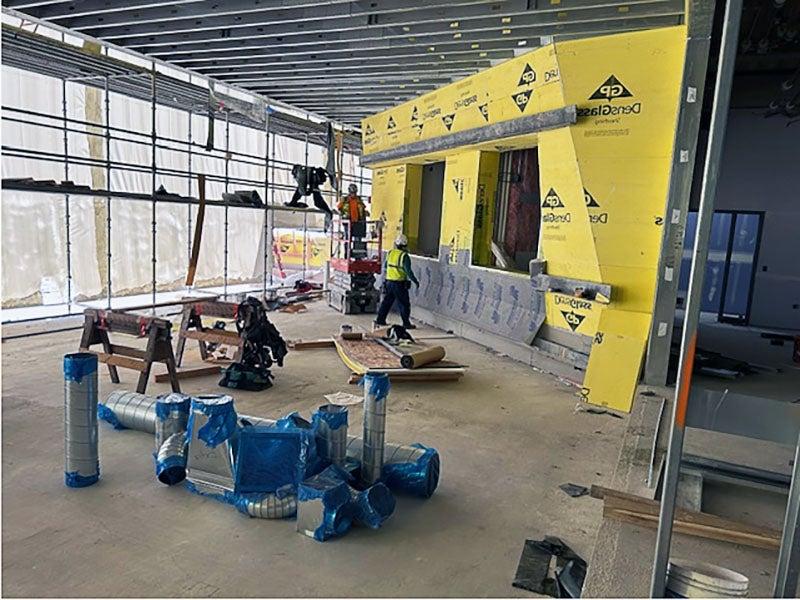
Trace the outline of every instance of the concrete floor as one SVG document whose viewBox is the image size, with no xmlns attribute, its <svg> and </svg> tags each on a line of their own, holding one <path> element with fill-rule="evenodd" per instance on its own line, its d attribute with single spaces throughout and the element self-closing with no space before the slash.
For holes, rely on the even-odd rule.
<svg viewBox="0 0 800 600">
<path fill-rule="evenodd" d="M 432 384 L 396 383 L 390 395 L 387 440 L 422 443 L 437 447 L 442 457 L 442 477 L 437 493 L 428 501 L 399 496 L 395 515 L 380 531 L 353 529 L 345 538 L 322 544 L 295 533 L 293 521 L 252 520 L 217 502 L 190 494 L 181 485 L 170 489 L 158 483 L 152 472 L 152 436 L 132 431 L 117 432 L 101 423 L 100 441 L 101 483 L 76 491 L 63 486 L 62 354 L 76 350 L 80 332 L 71 331 L 3 343 L 2 416 L 2 594 L 8 596 L 532 596 L 511 586 L 524 540 L 549 534 L 561 537 L 588 560 L 601 521 L 602 503 L 588 497 L 570 498 L 557 488 L 560 483 L 609 484 L 626 420 L 575 411 L 573 389 L 546 375 L 459 338 L 443 340 L 450 358 L 471 366 L 461 382 Z M 306 415 L 323 402 L 323 393 L 358 390 L 346 383 L 348 372 L 332 349 L 289 353 L 285 368 L 275 368 L 275 387 L 264 392 L 234 392 L 240 412 L 273 418 L 297 409 Z M 317 301 L 305 315 L 270 314 L 285 338 L 310 339 L 334 333 L 342 321 L 368 326 L 369 317 L 342 317 Z M 105 371 L 100 372 L 101 399 L 114 389 L 133 389 L 135 372 L 121 370 L 122 384 L 113 387 Z M 185 381 L 184 392 L 219 392 L 216 376 Z M 149 384 L 148 393 L 166 392 L 166 385 Z M 352 409 L 350 423 L 359 424 L 361 413 Z M 199 361 L 194 349 L 187 363 Z"/>
</svg>

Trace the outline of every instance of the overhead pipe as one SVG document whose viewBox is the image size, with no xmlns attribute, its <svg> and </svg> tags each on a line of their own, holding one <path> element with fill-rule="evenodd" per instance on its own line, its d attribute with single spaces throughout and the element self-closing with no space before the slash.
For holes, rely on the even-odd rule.
<svg viewBox="0 0 800 600">
<path fill-rule="evenodd" d="M 404 445 L 387 442 L 384 445 L 384 453 L 382 474 L 384 482 L 390 489 L 426 498 L 430 498 L 438 486 L 440 471 L 440 456 L 436 449 L 419 444 Z M 98 416 L 119 430 L 127 428 L 152 433 L 155 429 L 155 408 L 156 398 L 133 392 L 116 391 L 110 394 L 105 404 L 98 404 Z M 348 436 L 346 458 L 361 462 L 363 444 L 362 439 L 354 436 Z M 245 426 L 275 426 L 276 420 L 239 414 L 239 423 Z M 148 414 L 153 416 L 147 419 Z"/>
<path fill-rule="evenodd" d="M 98 394 L 97 355 L 90 353 L 65 354 L 63 362 L 64 384 L 65 485 L 69 487 L 84 487 L 92 485 L 99 480 L 98 434 L 97 419 Z"/>
</svg>

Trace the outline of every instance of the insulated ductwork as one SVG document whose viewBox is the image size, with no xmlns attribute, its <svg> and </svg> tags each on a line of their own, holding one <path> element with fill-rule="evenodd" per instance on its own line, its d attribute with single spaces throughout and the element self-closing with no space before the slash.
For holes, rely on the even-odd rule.
<svg viewBox="0 0 800 600">
<path fill-rule="evenodd" d="M 382 475 L 384 483 L 393 491 L 406 493 L 425 498 L 430 497 L 437 488 L 440 474 L 440 458 L 436 449 L 419 444 L 403 445 L 386 442 L 384 446 L 384 454 Z M 155 398 L 129 392 L 113 392 L 105 403 L 98 405 L 98 415 L 112 425 L 130 423 L 134 422 L 128 412 L 137 412 L 140 405 L 149 403 L 153 424 L 155 420 Z M 362 439 L 355 437 L 349 437 L 346 453 L 348 458 L 360 463 L 362 455 Z M 243 425 L 262 426 L 275 426 L 274 420 L 244 415 L 240 415 L 240 421 Z M 137 403 L 129 400 L 118 402 L 120 395 L 130 395 L 139 397 Z M 137 430 L 153 433 L 154 425 L 152 430 L 142 428 Z M 143 423 L 146 427 L 147 418 Z M 142 422 L 140 418 L 136 422 Z"/>
<path fill-rule="evenodd" d="M 234 487 L 235 442 L 237 433 L 237 420 L 232 397 L 225 395 L 203 395 L 192 398 L 187 433 L 188 448 L 187 469 L 187 477 L 199 490 L 211 493 L 220 493 L 226 491 L 233 491 Z"/>
<path fill-rule="evenodd" d="M 357 522 L 372 529 L 378 529 L 393 514 L 396 503 L 395 499 L 388 487 L 382 483 L 378 483 L 362 491 L 350 488 L 351 497 L 355 508 L 355 518 Z"/>
<path fill-rule="evenodd" d="M 364 391 L 363 438 L 360 473 L 362 482 L 368 486 L 380 481 L 383 464 L 385 436 L 386 404 L 386 399 L 390 387 L 388 375 L 384 373 L 376 374 L 367 373 L 363 380 Z"/>
<path fill-rule="evenodd" d="M 65 484 L 69 487 L 85 487 L 96 483 L 99 479 L 98 435 L 97 416 L 98 396 L 97 355 L 90 353 L 65 354 L 63 363 L 65 384 L 64 418 L 65 432 Z"/>
<path fill-rule="evenodd" d="M 348 421 L 348 414 L 347 407 L 333 404 L 327 404 L 319 407 L 314 416 L 314 424 L 318 426 L 318 432 L 324 443 L 322 447 L 322 458 L 340 467 L 344 467 L 346 456 Z"/>
</svg>

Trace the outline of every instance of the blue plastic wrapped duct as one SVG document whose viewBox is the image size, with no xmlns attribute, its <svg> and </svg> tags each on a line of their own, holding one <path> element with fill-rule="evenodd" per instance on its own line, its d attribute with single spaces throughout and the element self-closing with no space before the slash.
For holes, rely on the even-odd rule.
<svg viewBox="0 0 800 600">
<path fill-rule="evenodd" d="M 191 434 L 196 411 L 207 416 L 207 422 L 197 432 L 198 438 L 204 442 L 208 447 L 213 448 L 233 437 L 237 429 L 237 418 L 232 397 L 225 395 L 210 395 L 206 396 L 199 396 L 191 399 L 191 410 L 187 427 L 187 444 L 191 439 Z"/>
<path fill-rule="evenodd" d="M 421 451 L 414 453 L 413 460 L 393 462 L 399 458 L 397 454 L 402 451 L 402 447 L 383 465 L 382 472 L 383 481 L 391 490 L 403 492 L 425 498 L 431 497 L 438 485 L 440 469 L 440 459 L 437 450 L 417 443 L 410 446 Z"/>
<path fill-rule="evenodd" d="M 243 427 L 239 433 L 238 452 L 235 467 L 235 492 L 240 493 L 256 493 L 273 492 L 287 485 L 296 485 L 304 480 L 309 446 L 314 438 L 312 432 L 295 428 L 289 429 L 279 429 L 272 427 L 256 427 Z"/>
<path fill-rule="evenodd" d="M 99 481 L 99 463 L 98 461 L 97 473 L 89 476 L 81 476 L 77 471 L 73 472 L 65 472 L 65 485 L 69 487 L 76 488 L 88 487 Z"/>
<path fill-rule="evenodd" d="M 159 420 L 164 421 L 168 419 L 173 415 L 189 415 L 192 397 L 176 392 L 157 397 L 155 405 L 156 416 Z"/>
<path fill-rule="evenodd" d="M 355 518 L 357 522 L 373 529 L 378 529 L 393 514 L 396 504 L 396 500 L 387 486 L 381 483 L 377 483 L 363 491 L 359 491 L 351 488 L 351 494 L 355 509 Z"/>
<path fill-rule="evenodd" d="M 377 401 L 386 398 L 391 387 L 388 375 L 384 373 L 366 373 L 361 379 L 358 385 L 366 388 L 367 393 L 374 396 Z"/>
<path fill-rule="evenodd" d="M 97 409 L 97 414 L 98 418 L 112 425 L 115 430 L 121 430 L 128 429 L 120 423 L 115 412 L 104 404 L 98 404 Z"/>
<path fill-rule="evenodd" d="M 313 427 L 312 423 L 303 418 L 297 411 L 295 411 L 277 420 L 274 426 L 279 429 L 289 429 L 293 428 L 304 429 L 312 429 Z"/>
<path fill-rule="evenodd" d="M 333 431 L 337 430 L 348 425 L 348 412 L 346 407 L 335 405 L 323 405 L 312 415 L 312 423 L 315 428 L 318 427 L 320 422 L 325 422 L 329 429 Z M 332 410 L 331 407 L 337 408 L 339 410 Z"/>
<path fill-rule="evenodd" d="M 322 542 L 343 535 L 350 529 L 355 511 L 349 487 L 345 481 L 346 475 L 341 469 L 332 465 L 320 473 L 306 480 L 298 486 L 297 531 Z"/>
<path fill-rule="evenodd" d="M 89 375 L 97 371 L 98 363 L 97 355 L 89 352 L 79 352 L 81 353 L 68 354 L 64 356 L 63 363 L 64 377 L 66 381 L 81 383 L 84 376 Z"/>
<path fill-rule="evenodd" d="M 279 519 L 295 517 L 297 509 L 297 502 L 296 487 L 292 485 L 287 485 L 273 492 L 265 493 L 245 493 L 235 494 L 235 506 L 239 512 L 254 518 Z"/>
</svg>

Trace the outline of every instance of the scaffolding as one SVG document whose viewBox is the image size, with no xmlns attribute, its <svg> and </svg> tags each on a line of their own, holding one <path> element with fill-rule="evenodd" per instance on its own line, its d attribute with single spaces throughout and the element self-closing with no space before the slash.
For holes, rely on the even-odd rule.
<svg viewBox="0 0 800 600">
<path fill-rule="evenodd" d="M 151 204 L 151 258 L 150 304 L 153 311 L 158 303 L 157 205 L 161 203 L 187 204 L 186 224 L 188 241 L 187 256 L 191 253 L 192 207 L 201 203 L 192 193 L 192 183 L 198 174 L 191 161 L 200 155 L 206 159 L 222 163 L 222 174 L 206 174 L 206 181 L 222 184 L 226 197 L 204 201 L 206 206 L 224 209 L 222 296 L 229 296 L 229 211 L 231 207 L 263 212 L 262 262 L 260 290 L 263 295 L 274 286 L 275 212 L 284 211 L 302 214 L 302 237 L 303 257 L 300 276 L 305 279 L 308 269 L 307 258 L 309 214 L 323 214 L 321 210 L 284 207 L 276 202 L 276 192 L 293 192 L 295 186 L 277 181 L 279 171 L 290 172 L 293 165 L 276 157 L 276 140 L 279 135 L 303 142 L 306 167 L 308 163 L 309 145 L 328 146 L 330 124 L 324 118 L 214 80 L 42 21 L 33 23 L 39 32 L 26 31 L 29 21 L 16 26 L 2 23 L 3 65 L 61 80 L 61 115 L 2 105 L 4 121 L 62 132 L 63 153 L 3 143 L 3 156 L 63 164 L 63 183 L 4 178 L 3 189 L 32 193 L 56 194 L 64 199 L 66 242 L 66 313 L 47 316 L 66 316 L 83 307 L 73 300 L 73 260 L 70 236 L 70 200 L 80 196 L 106 198 L 105 233 L 107 237 L 105 304 L 111 309 L 114 292 L 111 243 L 113 228 L 112 199 Z M 111 122 L 113 93 L 150 103 L 151 126 L 149 132 L 114 126 Z M 69 82 L 101 90 L 104 98 L 102 123 L 70 117 L 67 88 Z M 188 116 L 188 135 L 185 140 L 161 134 L 157 128 L 157 112 L 165 107 L 179 110 Z M 264 156 L 231 149 L 231 127 L 234 123 L 264 135 Z M 149 193 L 112 189 L 112 173 L 116 171 L 149 175 Z M 100 169 L 105 173 L 105 190 L 70 184 L 71 168 L 78 166 Z M 149 150 L 149 165 L 111 159 L 113 143 L 141 145 Z M 70 134 L 95 138 L 104 146 L 103 156 L 77 156 L 70 144 Z M 341 137 L 341 151 L 360 156 L 360 139 L 354 131 L 332 121 L 333 130 Z M 261 207 L 232 201 L 227 195 L 235 185 L 263 192 Z M 186 180 L 186 193 L 158 193 L 159 177 L 179 178 Z M 371 181 L 360 165 L 357 173 L 337 173 L 340 187 L 355 182 L 361 189 Z M 159 150 L 186 155 L 186 168 L 174 168 L 159 163 Z M 209 139 L 204 145 L 193 138 L 192 121 L 199 116 L 208 119 Z M 231 174 L 235 164 L 263 169 L 264 178 L 258 180 Z M 224 119 L 224 138 L 221 149 L 213 140 L 216 119 Z M 327 202 L 335 204 L 337 192 L 322 190 Z M 16 14 L 3 8 L 4 16 Z"/>
</svg>

